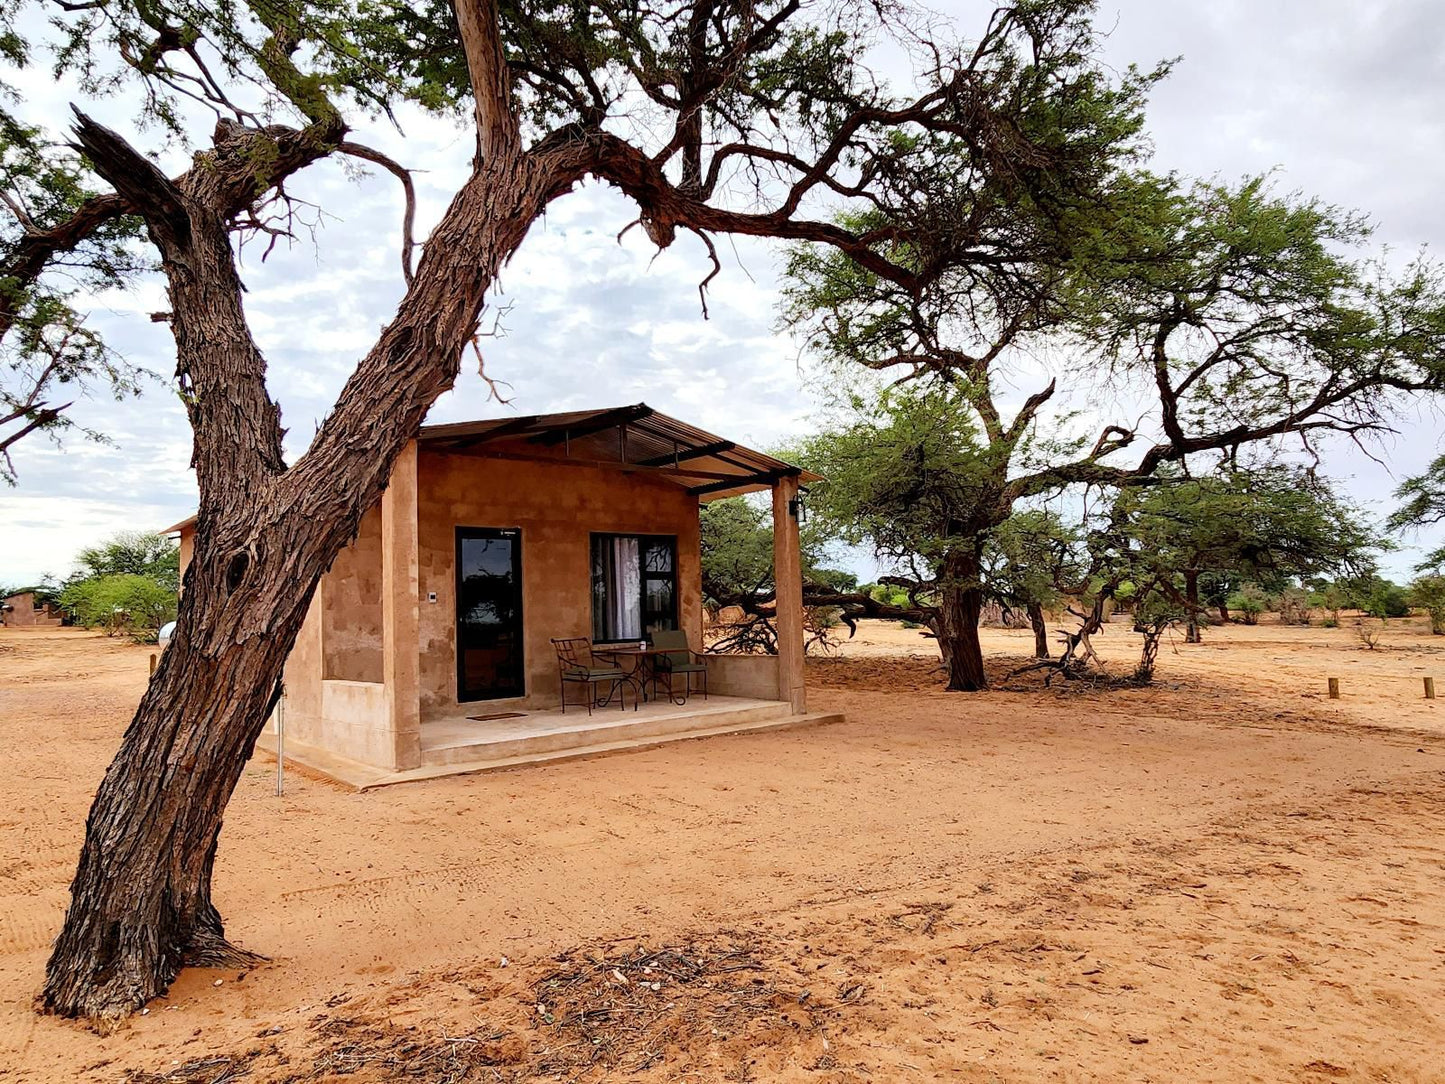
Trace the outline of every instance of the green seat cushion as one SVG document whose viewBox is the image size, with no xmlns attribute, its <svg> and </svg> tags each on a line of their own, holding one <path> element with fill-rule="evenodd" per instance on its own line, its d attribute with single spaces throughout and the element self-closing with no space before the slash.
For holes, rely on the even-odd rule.
<svg viewBox="0 0 1445 1084">
<path fill-rule="evenodd" d="M 584 680 L 589 681 L 609 679 L 619 679 L 625 676 L 619 668 L 575 668 L 565 672 L 565 677 L 569 680 Z"/>
<path fill-rule="evenodd" d="M 690 662 L 685 663 L 668 663 L 663 666 L 663 670 L 675 673 L 705 673 L 707 668 L 704 664 Z"/>
</svg>

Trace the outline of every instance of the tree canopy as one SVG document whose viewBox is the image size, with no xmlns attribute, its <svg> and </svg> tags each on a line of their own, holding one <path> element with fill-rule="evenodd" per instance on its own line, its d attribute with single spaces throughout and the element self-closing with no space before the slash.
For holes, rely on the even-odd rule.
<svg viewBox="0 0 1445 1084">
<path fill-rule="evenodd" d="M 1400 504 L 1387 520 L 1387 527 L 1393 531 L 1417 530 L 1421 528 L 1445 522 L 1445 454 L 1435 458 L 1423 474 L 1409 478 L 1398 487 L 1394 495 Z M 1428 553 L 1417 566 L 1420 571 L 1445 569 L 1445 545 Z"/>
<path fill-rule="evenodd" d="M 80 318 L 81 297 L 67 294 L 67 263 L 88 259 L 114 230 L 124 255 L 158 267 L 168 289 L 167 323 L 176 343 L 175 389 L 187 409 L 200 497 L 195 542 L 172 640 L 96 796 L 64 926 L 51 955 L 42 1002 L 50 1011 L 113 1021 L 165 988 L 185 961 L 236 963 L 252 958 L 228 943 L 209 890 L 223 811 L 266 716 L 318 581 L 381 495 L 429 407 L 453 384 L 498 276 L 546 209 L 589 176 L 617 188 L 637 205 L 636 223 L 659 248 L 689 233 L 705 256 L 701 290 L 719 269 L 712 237 L 729 233 L 834 246 L 878 278 L 919 289 L 942 266 L 971 265 L 1000 278 L 1054 250 L 1052 221 L 1078 221 L 1138 134 L 1148 77 L 1104 67 L 1087 0 L 1027 0 L 995 10 L 969 36 L 904 4 L 805 4 L 797 0 L 658 0 L 644 4 L 352 1 L 204 5 L 183 0 L 46 5 L 36 1 L 5 13 L 6 56 L 24 65 L 49 41 L 59 78 L 72 80 L 82 101 L 124 92 L 171 141 L 167 168 L 80 108 L 69 130 L 37 130 L 32 138 L 6 135 L 5 158 L 53 193 L 61 168 L 76 176 L 63 213 L 32 223 L 9 202 L 0 232 L 0 337 L 7 339 L 6 380 L 42 357 L 15 335 L 17 316 L 55 290 Z M 374 163 L 399 180 L 407 200 L 397 261 L 406 292 L 356 365 L 303 454 L 287 462 L 279 407 L 267 387 L 268 360 L 252 334 L 235 253 L 242 239 L 284 237 L 296 221 L 287 181 L 319 162 L 339 157 Z M 360 130 L 418 108 L 453 118 L 476 139 L 468 175 L 424 238 L 415 234 L 409 165 L 375 148 Z M 878 42 L 904 54 L 904 79 L 890 82 L 869 67 Z M 882 212 L 884 221 L 840 222 L 838 208 Z M 950 188 L 932 188 L 946 153 Z"/>
</svg>

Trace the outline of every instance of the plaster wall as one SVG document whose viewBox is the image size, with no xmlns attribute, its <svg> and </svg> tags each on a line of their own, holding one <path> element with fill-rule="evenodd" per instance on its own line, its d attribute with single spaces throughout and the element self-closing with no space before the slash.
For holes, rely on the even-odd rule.
<svg viewBox="0 0 1445 1084">
<path fill-rule="evenodd" d="M 397 768 L 396 736 L 389 709 L 387 687 L 379 681 L 323 678 L 328 655 L 326 629 L 331 620 L 326 603 L 331 572 L 327 574 L 316 592 L 284 670 L 285 693 L 284 710 L 285 740 L 326 750 L 346 758 L 382 767 Z M 277 722 L 274 714 L 266 729 L 274 734 Z"/>
<path fill-rule="evenodd" d="M 383 682 L 382 515 L 379 503 L 362 517 L 356 539 L 340 552 L 319 585 L 322 598 L 322 675 L 325 680 Z"/>
<path fill-rule="evenodd" d="M 52 613 L 47 606 L 36 607 L 34 594 L 29 591 L 4 598 L 5 609 L 0 615 L 0 622 L 7 627 L 56 627 L 62 625 L 62 617 L 57 613 Z"/>
<path fill-rule="evenodd" d="M 782 699 L 779 683 L 780 670 L 778 655 L 705 655 L 708 672 L 708 693 L 713 694 L 762 699 Z"/>
<path fill-rule="evenodd" d="M 504 703 L 530 708 L 554 707 L 559 701 L 555 655 L 550 638 L 592 636 L 590 538 L 592 532 L 663 534 L 677 536 L 679 623 L 695 646 L 701 647 L 701 586 L 698 499 L 680 486 L 642 472 L 627 472 L 569 464 L 494 459 L 430 452 L 423 446 L 418 453 L 419 681 L 422 719 L 453 715 L 480 704 L 479 711 Z M 460 526 L 521 529 L 526 696 L 508 701 L 458 703 L 455 634 L 455 529 Z"/>
</svg>

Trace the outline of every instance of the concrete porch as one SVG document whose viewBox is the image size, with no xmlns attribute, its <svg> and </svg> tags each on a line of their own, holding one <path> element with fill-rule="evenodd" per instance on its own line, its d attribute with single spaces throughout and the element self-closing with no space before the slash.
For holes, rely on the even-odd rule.
<svg viewBox="0 0 1445 1084">
<path fill-rule="evenodd" d="M 287 762 L 361 790 L 452 775 L 480 773 L 644 749 L 670 742 L 842 721 L 843 715 L 826 713 L 796 714 L 787 702 L 715 694 L 705 700 L 695 695 L 682 707 L 664 699 L 645 702 L 639 709 L 597 708 L 589 717 L 584 706 L 519 712 L 516 718 L 479 720 L 460 714 L 421 723 L 421 766 L 409 769 L 389 770 L 344 758 L 324 749 L 287 739 L 284 754 Z M 275 755 L 276 735 L 268 728 L 257 742 L 257 747 Z M 469 714 L 489 714 L 486 704 L 480 703 Z"/>
</svg>

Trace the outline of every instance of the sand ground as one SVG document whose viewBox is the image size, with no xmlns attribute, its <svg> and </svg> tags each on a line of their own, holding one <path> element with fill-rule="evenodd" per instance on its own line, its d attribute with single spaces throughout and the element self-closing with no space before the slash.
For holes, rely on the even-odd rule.
<svg viewBox="0 0 1445 1084">
<path fill-rule="evenodd" d="M 1445 702 L 1421 699 L 1420 677 L 1445 678 L 1444 640 L 1402 621 L 1370 652 L 1346 629 L 1211 629 L 1204 646 L 1165 645 L 1158 684 L 1148 691 L 1026 687 L 971 696 L 938 691 L 930 642 L 896 626 L 871 624 L 836 657 L 809 666 L 811 705 L 849 716 L 833 727 L 690 742 L 623 756 L 356 793 L 294 775 L 276 798 L 274 762 L 261 756 L 247 769 L 227 816 L 214 887 L 232 938 L 273 958 L 250 973 L 191 971 L 123 1029 L 105 1038 L 30 1009 L 64 906 L 88 801 L 144 685 L 148 650 L 69 630 L 0 633 L 0 1081 L 644 1080 L 649 1081 L 1445 1081 Z M 987 632 L 991 670 L 1001 677 L 1030 646 L 1027 633 Z M 1131 665 L 1136 638 L 1112 625 L 1098 646 L 1121 671 Z M 1342 677 L 1344 697 L 1323 698 L 1328 675 Z"/>
</svg>

